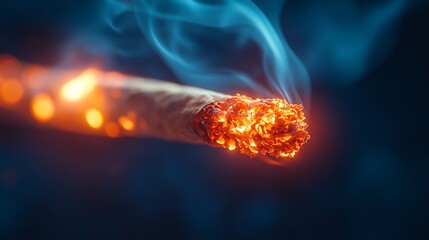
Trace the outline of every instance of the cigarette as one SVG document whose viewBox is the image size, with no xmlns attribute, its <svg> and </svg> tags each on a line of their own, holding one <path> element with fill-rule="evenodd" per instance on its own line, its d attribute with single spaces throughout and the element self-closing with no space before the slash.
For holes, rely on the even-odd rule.
<svg viewBox="0 0 429 240">
<path fill-rule="evenodd" d="M 94 69 L 88 69 L 79 73 L 70 80 L 64 81 L 59 85 L 53 84 L 37 84 L 31 87 L 26 81 L 0 81 L 0 90 L 21 82 L 21 99 L 15 99 L 12 91 L 0 91 L 0 106 L 8 105 L 8 108 L 24 109 L 37 122 L 58 128 L 81 133 L 102 135 L 112 137 L 130 136 L 141 137 L 153 137 L 162 139 L 208 145 L 238 151 L 251 157 L 263 155 L 278 158 L 292 158 L 309 139 L 302 105 L 289 103 L 285 100 L 276 98 L 268 99 L 252 98 L 242 95 L 228 95 L 204 89 L 164 81 L 128 76 L 119 73 L 105 72 Z M 60 74 L 62 80 L 74 74 Z M 35 78 L 35 73 L 28 78 Z M 13 103 L 4 100 L 12 99 Z M 44 72 L 49 75 L 49 69 Z"/>
<path fill-rule="evenodd" d="M 120 86 L 105 85 L 105 87 L 122 90 L 124 97 L 120 100 L 122 107 L 127 106 L 128 110 L 136 114 L 135 118 L 144 121 L 141 127 L 129 134 L 136 136 L 149 136 L 171 140 L 196 143 L 204 143 L 217 147 L 221 147 L 231 150 L 237 150 L 252 157 L 258 155 L 269 155 L 273 157 L 292 157 L 298 152 L 300 148 L 309 138 L 302 105 L 290 104 L 284 99 L 255 99 L 242 95 L 231 96 L 203 89 L 166 82 L 141 78 L 128 78 Z"/>
</svg>

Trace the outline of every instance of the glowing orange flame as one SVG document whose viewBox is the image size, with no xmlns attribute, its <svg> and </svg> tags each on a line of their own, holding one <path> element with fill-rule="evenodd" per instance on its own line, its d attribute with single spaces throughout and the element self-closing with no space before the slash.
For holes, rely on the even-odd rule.
<svg viewBox="0 0 429 240">
<path fill-rule="evenodd" d="M 258 154 L 265 155 L 270 155 L 276 157 L 294 157 L 304 143 L 310 138 L 306 131 L 307 125 L 304 121 L 305 119 L 302 105 L 289 104 L 285 99 L 252 99 L 245 96 L 238 95 L 221 102 L 214 102 L 205 106 L 196 116 L 196 131 L 201 134 L 206 136 L 208 140 L 211 144 L 232 150 L 239 149 L 241 153 L 247 154 L 252 157 Z"/>
<path fill-rule="evenodd" d="M 78 101 L 90 94 L 96 86 L 98 77 L 99 74 L 97 70 L 91 68 L 86 70 L 74 79 L 66 83 L 61 89 L 61 95 L 67 100 L 74 102 Z"/>
</svg>

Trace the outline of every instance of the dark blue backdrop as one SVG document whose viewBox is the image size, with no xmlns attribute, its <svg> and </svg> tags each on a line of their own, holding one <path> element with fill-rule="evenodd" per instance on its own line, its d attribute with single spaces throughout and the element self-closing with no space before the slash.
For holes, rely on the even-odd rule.
<svg viewBox="0 0 429 240">
<path fill-rule="evenodd" d="M 383 59 L 352 76 L 347 72 L 338 74 L 333 70 L 321 71 L 308 57 L 309 38 L 318 32 L 308 32 L 312 21 L 284 22 L 283 28 L 291 46 L 309 69 L 313 89 L 309 119 L 312 138 L 303 148 L 295 163 L 285 167 L 271 166 L 256 158 L 252 159 L 219 149 L 150 139 L 109 139 L 26 126 L 19 123 L 19 117 L 10 112 L 0 110 L 0 239 L 313 239 L 427 239 L 429 235 L 428 142 L 427 81 L 429 77 L 429 13 L 426 4 L 406 10 L 391 24 L 397 28 L 367 51 L 376 52 L 383 50 Z M 98 1 L 0 1 L 0 52 L 12 54 L 22 60 L 54 66 L 62 60 L 62 48 L 85 21 L 93 21 Z M 108 67 L 135 74 L 161 76 L 165 79 L 174 80 L 174 74 L 166 70 L 159 74 L 156 66 L 148 72 L 140 71 L 138 59 L 112 55 Z M 310 1 L 289 1 L 283 13 L 283 19 L 315 6 Z M 160 59 L 154 58 L 151 64 L 167 68 Z M 338 1 L 327 1 L 323 12 Z M 346 9 L 334 8 L 329 14 L 340 13 Z M 362 9 L 371 1 L 362 1 L 357 10 Z M 329 61 L 329 47 L 323 56 Z M 389 50 L 380 47 L 387 44 L 392 46 Z M 361 29 L 361 35 L 370 34 Z M 340 43 L 331 46 L 342 48 Z M 83 50 L 81 55 L 91 55 Z M 122 37 L 111 34 L 113 39 Z M 360 57 L 352 54 L 351 59 Z"/>
</svg>

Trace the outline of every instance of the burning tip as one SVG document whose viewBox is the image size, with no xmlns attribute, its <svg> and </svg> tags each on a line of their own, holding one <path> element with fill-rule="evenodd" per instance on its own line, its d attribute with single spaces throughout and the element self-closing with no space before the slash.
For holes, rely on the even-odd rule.
<svg viewBox="0 0 429 240">
<path fill-rule="evenodd" d="M 252 157 L 258 155 L 269 155 L 277 158 L 294 157 L 302 145 L 308 141 L 310 137 L 306 130 L 307 126 L 304 115 L 302 105 L 290 104 L 285 99 L 252 99 L 243 95 L 238 95 L 219 102 L 213 102 L 205 106 L 197 115 L 195 119 L 196 127 L 197 132 L 205 137 L 212 145 L 222 147 L 231 150 L 239 149 L 239 151 Z"/>
</svg>

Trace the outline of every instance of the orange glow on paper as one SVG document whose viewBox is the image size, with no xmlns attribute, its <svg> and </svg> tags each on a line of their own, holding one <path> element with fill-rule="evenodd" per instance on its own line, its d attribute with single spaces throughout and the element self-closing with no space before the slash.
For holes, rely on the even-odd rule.
<svg viewBox="0 0 429 240">
<path fill-rule="evenodd" d="M 54 104 L 50 96 L 46 94 L 39 94 L 34 97 L 31 102 L 31 111 L 35 119 L 40 120 L 38 121 L 44 122 L 49 121 L 54 116 L 55 110 Z"/>
<path fill-rule="evenodd" d="M 66 83 L 61 89 L 61 94 L 64 99 L 74 102 L 78 101 L 87 96 L 93 91 L 96 86 L 99 73 L 94 69 L 88 69 L 72 80 Z"/>
<path fill-rule="evenodd" d="M 304 143 L 310 138 L 306 130 L 307 126 L 304 115 L 302 105 L 290 104 L 285 99 L 252 99 L 243 95 L 238 95 L 221 102 L 214 102 L 207 105 L 196 115 L 196 126 L 198 133 L 206 135 L 207 140 L 212 144 L 231 150 L 239 149 L 241 153 L 247 154 L 252 157 L 256 155 L 269 155 L 277 158 L 282 157 L 294 157 Z"/>
<path fill-rule="evenodd" d="M 94 109 L 89 109 L 86 113 L 86 120 L 89 126 L 95 129 L 97 129 L 101 127 L 104 121 L 102 113 L 97 109 L 93 108 Z"/>
<path fill-rule="evenodd" d="M 15 80 L 11 79 L 5 81 L 1 83 L 0 88 L 0 95 L 4 102 L 8 103 L 9 104 L 14 104 L 20 101 L 22 98 L 24 94 L 24 89 L 21 83 Z"/>
</svg>

